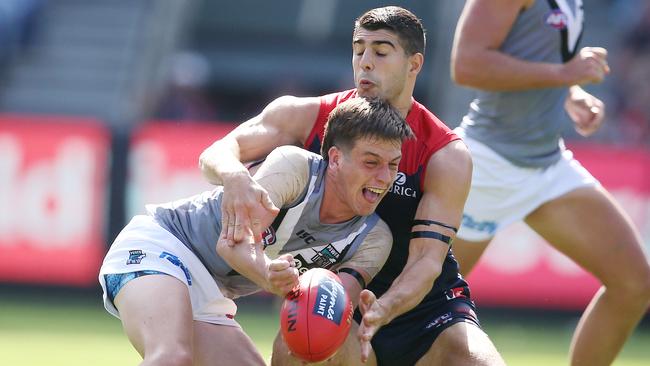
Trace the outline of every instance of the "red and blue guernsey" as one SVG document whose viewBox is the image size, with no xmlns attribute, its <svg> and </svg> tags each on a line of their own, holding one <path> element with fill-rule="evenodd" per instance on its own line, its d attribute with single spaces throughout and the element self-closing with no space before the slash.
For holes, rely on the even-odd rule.
<svg viewBox="0 0 650 366">
<path fill-rule="evenodd" d="M 380 297 L 389 287 L 405 266 L 407 260 L 411 228 L 414 217 L 423 192 L 423 185 L 428 161 L 434 153 L 452 141 L 459 139 L 457 135 L 422 105 L 413 99 L 412 105 L 406 119 L 417 138 L 405 141 L 402 146 L 402 156 L 397 177 L 389 192 L 378 206 L 377 213 L 390 227 L 394 240 L 391 252 L 385 265 L 367 287 Z M 325 125 L 329 113 L 339 104 L 350 98 L 356 97 L 356 89 L 322 96 L 318 117 L 305 143 L 305 148 L 319 154 Z M 458 272 L 458 264 L 449 250 L 441 272 L 427 298 L 433 297 L 431 300 L 450 294 L 452 289 L 468 286 Z"/>
</svg>

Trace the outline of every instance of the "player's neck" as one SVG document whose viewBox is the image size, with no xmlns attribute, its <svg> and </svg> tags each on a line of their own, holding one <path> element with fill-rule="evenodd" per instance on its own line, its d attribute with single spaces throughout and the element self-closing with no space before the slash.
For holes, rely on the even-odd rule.
<svg viewBox="0 0 650 366">
<path fill-rule="evenodd" d="M 356 216 L 348 204 L 345 203 L 335 191 L 336 187 L 332 183 L 330 177 L 326 175 L 324 183 L 324 190 L 319 211 L 319 219 L 321 223 L 328 224 L 335 224 L 345 222 Z"/>
</svg>

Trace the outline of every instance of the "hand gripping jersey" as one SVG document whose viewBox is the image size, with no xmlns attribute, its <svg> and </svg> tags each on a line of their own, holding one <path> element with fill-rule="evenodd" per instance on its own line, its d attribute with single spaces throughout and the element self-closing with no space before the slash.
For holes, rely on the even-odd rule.
<svg viewBox="0 0 650 366">
<path fill-rule="evenodd" d="M 265 253 L 271 258 L 287 253 L 291 253 L 300 272 L 317 267 L 335 270 L 344 262 L 348 265 L 366 270 L 372 277 L 379 270 L 390 250 L 390 232 L 376 214 L 362 217 L 357 216 L 345 222 L 336 224 L 324 224 L 319 221 L 319 210 L 323 196 L 327 163 L 319 156 L 296 147 L 286 146 L 273 150 L 256 176 L 256 180 L 264 168 L 268 174 L 257 181 L 267 189 L 274 202 L 282 210 L 264 234 Z M 221 203 L 223 187 L 218 187 L 213 190 L 188 198 L 164 204 L 147 206 L 148 211 L 162 227 L 171 233 L 196 255 L 217 282 L 224 296 L 231 298 L 242 296 L 258 291 L 259 287 L 251 281 L 235 272 L 216 252 L 216 246 L 221 230 Z M 292 202 L 282 202 L 283 198 Z"/>
<path fill-rule="evenodd" d="M 414 99 L 406 120 L 417 138 L 405 141 L 402 146 L 402 158 L 398 168 L 397 178 L 389 192 L 380 203 L 376 212 L 389 225 L 393 238 L 393 245 L 386 264 L 367 287 L 380 297 L 386 291 L 405 266 L 407 259 L 412 223 L 423 192 L 423 183 L 429 158 L 437 151 L 452 141 L 459 139 L 448 127 Z M 311 151 L 320 151 L 321 143 L 327 116 L 337 105 L 350 98 L 356 97 L 356 90 L 350 90 L 322 96 L 319 114 L 304 146 Z M 449 250 L 441 273 L 427 297 L 444 295 L 451 288 L 466 286 L 458 271 L 458 264 Z"/>
<path fill-rule="evenodd" d="M 475 99 L 470 103 L 470 108 L 461 125 L 469 137 L 481 142 L 516 165 L 527 167 L 547 167 L 557 162 L 561 157 L 563 146 L 560 135 L 566 127 L 571 126 L 564 108 L 564 102 L 568 91 L 567 87 L 558 87 L 509 92 L 477 90 Z M 520 12 L 499 50 L 518 59 L 534 62 L 561 63 L 568 62 L 578 50 L 580 38 L 582 34 L 584 13 L 582 7 L 582 0 L 536 0 L 531 7 Z"/>
</svg>

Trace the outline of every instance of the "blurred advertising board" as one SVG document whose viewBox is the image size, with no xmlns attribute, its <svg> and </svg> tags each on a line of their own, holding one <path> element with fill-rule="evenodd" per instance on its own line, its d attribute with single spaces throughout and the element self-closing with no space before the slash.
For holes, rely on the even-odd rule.
<svg viewBox="0 0 650 366">
<path fill-rule="evenodd" d="M 194 195 L 213 188 L 201 175 L 198 165 L 199 156 L 203 150 L 235 128 L 237 124 L 219 123 L 205 123 L 153 121 L 144 124 L 133 133 L 130 144 L 129 153 L 127 188 L 126 216 L 128 221 L 134 215 L 145 213 L 145 205 L 152 203 L 163 203 Z"/>
<path fill-rule="evenodd" d="M 0 282 L 32 283 L 85 286 L 96 282 L 98 269 L 106 247 L 104 237 L 107 207 L 105 198 L 107 190 L 108 159 L 110 148 L 110 136 L 108 130 L 96 120 L 80 118 L 0 115 Z"/>
<path fill-rule="evenodd" d="M 516 223 L 497 235 L 475 269 L 468 278 L 473 294 L 478 306 L 509 306 L 533 308 L 583 309 L 600 286 L 597 280 L 547 243 L 538 235 L 522 223 Z M 579 145 L 570 147 L 576 157 L 612 194 L 640 231 L 646 250 L 646 254 L 650 253 L 650 152 L 646 150 L 622 150 L 609 146 L 587 145 Z M 589 228 L 575 228 L 575 230 L 589 230 Z"/>
</svg>

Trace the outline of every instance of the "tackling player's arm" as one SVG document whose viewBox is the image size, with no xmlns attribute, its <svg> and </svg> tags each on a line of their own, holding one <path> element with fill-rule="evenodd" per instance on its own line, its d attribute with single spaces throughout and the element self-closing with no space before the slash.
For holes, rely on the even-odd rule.
<svg viewBox="0 0 650 366">
<path fill-rule="evenodd" d="M 277 209 L 272 203 L 263 187 L 254 181 L 243 163 L 264 158 L 273 148 L 284 145 L 298 145 L 305 141 L 316 119 L 320 105 L 320 98 L 299 98 L 285 95 L 273 101 L 258 115 L 240 125 L 224 137 L 214 143 L 203 152 L 199 159 L 199 166 L 204 177 L 213 184 L 221 184 L 225 187 L 222 205 L 222 225 L 228 240 L 240 241 L 252 233 L 256 241 L 261 240 L 262 225 L 252 225 L 277 213 Z"/>
<path fill-rule="evenodd" d="M 424 221 L 431 220 L 444 225 L 431 224 L 427 225 L 417 224 L 413 226 L 407 262 L 401 273 L 395 280 L 387 292 L 377 299 L 373 293 L 367 290 L 362 291 L 359 305 L 363 315 L 358 334 L 361 342 L 363 360 L 367 359 L 370 349 L 370 340 L 380 327 L 416 306 L 432 288 L 434 282 L 440 274 L 450 245 L 445 237 L 451 241 L 455 236 L 454 228 L 458 228 L 461 222 L 464 205 L 470 188 L 472 169 L 472 164 L 469 152 L 461 140 L 451 142 L 432 156 L 428 162 L 424 185 L 424 191 L 414 219 Z"/>
<path fill-rule="evenodd" d="M 223 231 L 217 244 L 217 252 L 233 269 L 267 291 L 282 296 L 286 295 L 298 282 L 298 272 L 293 263 L 293 257 L 289 254 L 282 255 L 275 259 L 270 259 L 264 252 L 261 242 L 253 240 L 252 236 L 245 237 L 243 242 L 234 246 L 228 245 L 227 235 Z M 267 191 L 273 203 L 279 207 L 290 205 L 300 196 L 306 187 L 309 180 L 309 152 L 296 147 L 285 146 L 273 150 L 255 174 L 255 180 Z M 264 228 L 270 226 L 272 219 L 265 223 Z"/>
<path fill-rule="evenodd" d="M 454 81 L 461 85 L 485 90 L 502 91 L 514 91 L 531 89 L 568 86 L 579 84 L 600 82 L 609 71 L 606 61 L 607 51 L 599 47 L 584 47 L 567 63 L 532 62 L 518 59 L 500 51 L 501 46 L 520 12 L 533 4 L 533 0 L 468 0 L 459 19 L 454 39 L 451 58 L 451 74 Z"/>
<path fill-rule="evenodd" d="M 379 220 L 376 225 L 372 228 L 351 258 L 342 263 L 337 269 L 338 275 L 354 307 L 358 305 L 360 293 L 379 271 L 386 261 L 390 253 L 392 245 L 392 235 L 388 226 L 383 220 Z"/>
</svg>

